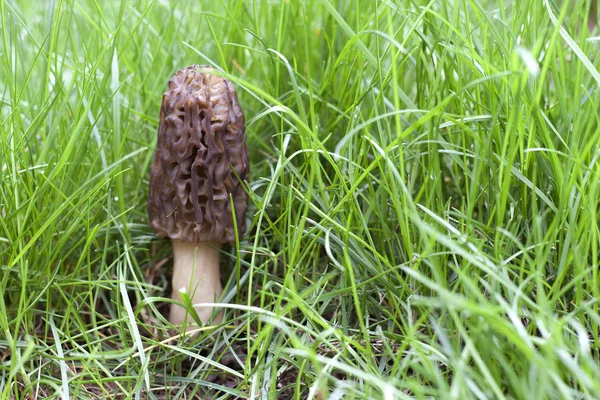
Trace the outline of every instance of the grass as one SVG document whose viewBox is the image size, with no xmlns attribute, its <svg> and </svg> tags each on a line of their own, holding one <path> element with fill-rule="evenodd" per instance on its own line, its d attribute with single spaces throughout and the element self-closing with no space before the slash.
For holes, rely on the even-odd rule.
<svg viewBox="0 0 600 400">
<path fill-rule="evenodd" d="M 402 398 L 509 399 L 600 398 L 599 300 L 600 82 L 597 29 L 587 30 L 589 0 L 540 1 L 306 0 L 125 1 L 57 0 L 45 2 L 1 1 L 0 89 L 2 104 L 0 119 L 0 398 L 148 398 L 391 399 Z M 145 206 L 161 96 L 172 73 L 192 63 L 212 64 L 235 83 L 246 115 L 250 160 L 248 231 L 237 247 L 223 249 L 226 317 L 222 326 L 200 328 L 196 338 L 182 338 L 164 318 L 172 259 L 169 242 L 156 239 L 148 224 Z"/>
</svg>

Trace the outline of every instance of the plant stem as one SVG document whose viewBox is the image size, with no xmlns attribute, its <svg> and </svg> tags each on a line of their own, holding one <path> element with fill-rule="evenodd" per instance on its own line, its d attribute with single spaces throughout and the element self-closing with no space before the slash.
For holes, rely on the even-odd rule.
<svg viewBox="0 0 600 400">
<path fill-rule="evenodd" d="M 220 277 L 220 252 L 221 244 L 215 242 L 197 243 L 186 242 L 179 240 L 172 240 L 174 259 L 174 269 L 172 281 L 172 298 L 181 302 L 180 289 L 184 288 L 190 296 L 193 304 L 204 303 L 212 303 L 220 299 L 222 292 Z M 177 304 L 171 304 L 170 323 L 177 325 L 182 324 L 186 317 L 186 309 Z M 196 307 L 196 311 L 203 323 L 207 322 L 213 311 L 213 307 Z M 222 312 L 213 319 L 213 323 L 218 324 L 222 319 Z M 194 320 L 188 314 L 187 319 L 188 324 L 193 324 Z"/>
</svg>

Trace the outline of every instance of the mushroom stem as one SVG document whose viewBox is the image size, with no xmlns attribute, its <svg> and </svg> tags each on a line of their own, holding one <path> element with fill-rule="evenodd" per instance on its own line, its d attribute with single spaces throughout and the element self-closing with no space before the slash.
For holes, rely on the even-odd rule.
<svg viewBox="0 0 600 400">
<path fill-rule="evenodd" d="M 172 239 L 174 259 L 174 269 L 172 281 L 172 299 L 182 302 L 180 289 L 184 288 L 190 296 L 192 304 L 203 303 L 212 303 L 220 299 L 222 292 L 220 277 L 220 252 L 221 244 L 215 242 L 193 243 Z M 177 304 L 171 304 L 170 311 L 170 322 L 175 325 L 182 324 L 186 318 L 186 309 Z M 204 324 L 213 313 L 213 307 L 198 307 L 196 311 Z M 222 319 L 222 312 L 212 320 L 217 325 Z M 188 314 L 187 319 L 188 324 L 193 324 L 194 320 Z"/>
</svg>

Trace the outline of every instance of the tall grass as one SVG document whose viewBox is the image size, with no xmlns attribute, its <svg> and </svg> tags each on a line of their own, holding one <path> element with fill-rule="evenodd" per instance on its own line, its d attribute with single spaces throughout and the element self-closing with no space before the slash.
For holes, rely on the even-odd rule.
<svg viewBox="0 0 600 400">
<path fill-rule="evenodd" d="M 587 30 L 590 1 L 362 0 L 75 1 L 6 1 L 1 2 L 0 88 L 2 103 L 0 118 L 0 389 L 3 398 L 188 398 L 351 399 L 442 398 L 471 399 L 600 398 L 599 306 L 600 87 L 598 30 Z M 161 95 L 171 74 L 192 63 L 210 64 L 235 83 L 247 118 L 247 135 L 251 154 L 249 228 L 237 247 L 224 249 L 224 325 L 199 328 L 197 336 L 184 338 L 164 317 L 172 261 L 169 242 L 156 239 L 148 225 L 145 205 Z"/>
</svg>

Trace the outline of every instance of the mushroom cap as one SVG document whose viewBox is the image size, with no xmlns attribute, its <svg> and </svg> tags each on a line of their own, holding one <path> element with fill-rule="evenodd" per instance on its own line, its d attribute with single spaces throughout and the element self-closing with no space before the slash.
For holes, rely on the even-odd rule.
<svg viewBox="0 0 600 400">
<path fill-rule="evenodd" d="M 230 200 L 231 196 L 236 218 L 237 229 L 241 237 L 245 230 L 245 213 L 247 208 L 248 196 L 240 182 L 247 179 L 249 166 L 248 150 L 245 135 L 245 117 L 239 105 L 235 90 L 231 82 L 219 76 L 210 74 L 210 66 L 192 65 L 177 72 L 169 82 L 168 91 L 163 95 L 155 154 L 150 177 L 148 207 L 151 226 L 158 236 L 190 242 L 235 242 L 235 234 Z"/>
</svg>

